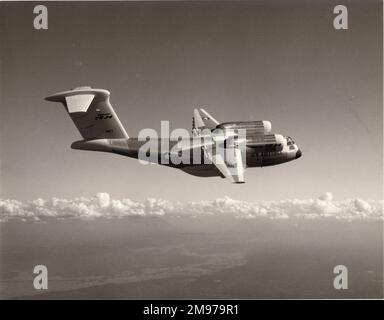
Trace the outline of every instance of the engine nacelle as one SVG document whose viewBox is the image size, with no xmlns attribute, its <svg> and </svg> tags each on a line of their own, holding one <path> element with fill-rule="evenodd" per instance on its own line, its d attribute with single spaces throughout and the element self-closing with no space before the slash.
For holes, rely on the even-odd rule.
<svg viewBox="0 0 384 320">
<path fill-rule="evenodd" d="M 232 122 L 228 122 L 219 124 L 216 128 L 216 129 L 220 129 L 226 131 L 240 129 L 246 129 L 246 132 L 247 136 L 251 136 L 250 135 L 263 133 L 266 134 L 271 132 L 272 128 L 271 122 L 270 121 L 262 120 L 264 121 L 258 120 L 260 121 L 252 121 Z"/>
<path fill-rule="evenodd" d="M 264 133 L 270 133 L 272 130 L 272 125 L 270 121 L 263 120 L 262 122 L 264 127 Z"/>
<path fill-rule="evenodd" d="M 282 135 L 278 134 L 266 134 L 264 135 L 256 135 L 247 140 L 247 147 L 252 148 L 256 150 L 256 152 L 279 152 L 283 150 L 285 142 L 285 139 Z"/>
</svg>

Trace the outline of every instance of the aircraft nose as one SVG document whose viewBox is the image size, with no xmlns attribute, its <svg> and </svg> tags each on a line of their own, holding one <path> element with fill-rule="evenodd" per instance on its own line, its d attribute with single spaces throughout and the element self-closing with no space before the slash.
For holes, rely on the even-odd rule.
<svg viewBox="0 0 384 320">
<path fill-rule="evenodd" d="M 299 148 L 296 153 L 295 159 L 297 159 L 301 157 L 302 156 L 302 152 Z"/>
</svg>

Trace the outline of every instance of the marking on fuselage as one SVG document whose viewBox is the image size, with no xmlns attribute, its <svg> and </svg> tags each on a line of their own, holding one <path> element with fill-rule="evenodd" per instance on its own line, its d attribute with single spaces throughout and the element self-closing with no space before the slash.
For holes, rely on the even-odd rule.
<svg viewBox="0 0 384 320">
<path fill-rule="evenodd" d="M 112 117 L 113 116 L 109 113 L 104 113 L 106 114 L 99 114 L 95 117 L 95 121 L 96 120 L 111 119 Z"/>
</svg>

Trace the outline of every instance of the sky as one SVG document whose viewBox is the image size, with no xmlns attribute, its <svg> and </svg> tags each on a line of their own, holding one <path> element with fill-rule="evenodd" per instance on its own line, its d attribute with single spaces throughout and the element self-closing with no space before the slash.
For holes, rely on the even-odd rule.
<svg viewBox="0 0 384 320">
<path fill-rule="evenodd" d="M 33 30 L 33 3 L 0 3 L 0 122 L 1 198 L 19 199 L 91 197 L 99 192 L 106 192 L 115 199 L 124 198 L 142 200 L 150 197 L 174 200 L 210 200 L 224 196 L 247 201 L 315 198 L 328 191 L 338 200 L 351 198 L 382 199 L 383 157 L 382 7 L 378 1 L 342 1 L 348 8 L 349 30 L 334 30 L 333 25 L 333 8 L 338 2 L 295 1 L 289 5 L 275 1 L 272 5 L 257 1 L 236 3 L 227 2 L 137 3 L 129 2 L 100 3 L 48 3 L 48 30 Z M 112 154 L 73 150 L 69 146 L 81 137 L 62 105 L 43 101 L 45 96 L 83 85 L 106 89 L 111 92 L 111 103 L 129 135 L 133 137 L 143 128 L 160 129 L 160 120 L 169 120 L 172 128 L 191 128 L 193 108 L 203 107 L 219 121 L 271 120 L 273 132 L 292 136 L 304 154 L 299 160 L 273 167 L 255 168 L 246 170 L 246 183 L 241 185 L 230 184 L 226 179 L 193 177 L 175 169 L 152 165 L 144 166 L 135 160 Z"/>
</svg>

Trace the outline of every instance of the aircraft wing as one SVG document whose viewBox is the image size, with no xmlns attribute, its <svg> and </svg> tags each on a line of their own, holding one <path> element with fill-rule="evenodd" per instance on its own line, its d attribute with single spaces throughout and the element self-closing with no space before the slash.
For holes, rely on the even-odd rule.
<svg viewBox="0 0 384 320">
<path fill-rule="evenodd" d="M 215 166 L 221 174 L 222 176 L 226 178 L 233 183 L 245 183 L 244 176 L 245 169 L 244 160 L 245 160 L 243 156 L 240 148 L 238 144 L 230 148 L 230 150 L 224 150 L 226 159 L 225 160 L 223 156 L 220 152 L 216 152 L 215 139 L 207 141 L 202 140 L 191 143 L 190 142 L 184 143 L 182 141 L 177 144 L 175 149 L 172 150 L 172 153 L 177 153 L 181 151 L 194 149 L 198 148 L 202 148 L 206 158 L 208 158 Z"/>
<path fill-rule="evenodd" d="M 233 147 L 233 154 L 231 159 L 224 159 L 220 153 L 215 154 L 208 150 L 209 149 L 204 145 L 203 149 L 206 155 L 212 162 L 220 172 L 223 176 L 233 183 L 245 183 L 244 175 L 245 169 L 243 156 L 241 151 L 239 147 Z"/>
<path fill-rule="evenodd" d="M 212 129 L 216 128 L 217 125 L 219 125 L 219 122 L 214 118 L 206 111 L 204 109 L 200 108 L 201 109 L 194 109 L 193 119 L 193 123 L 194 123 L 193 127 L 199 129 L 203 129 L 205 128 Z"/>
<path fill-rule="evenodd" d="M 225 155 L 226 160 L 221 153 L 216 152 L 215 143 L 224 143 L 225 140 L 232 137 L 232 135 L 223 136 L 222 134 L 216 135 L 214 133 L 210 133 L 211 140 L 207 143 L 203 141 L 198 143 L 194 143 L 186 148 L 190 149 L 197 148 L 202 148 L 206 157 L 212 162 L 221 174 L 224 177 L 233 183 L 244 183 L 245 160 L 239 146 L 239 142 L 245 142 L 238 140 Z M 202 137 L 200 129 L 215 129 L 219 122 L 214 118 L 204 109 L 194 109 L 193 122 L 193 130 L 194 136 Z M 183 145 L 178 147 L 184 149 Z"/>
</svg>

